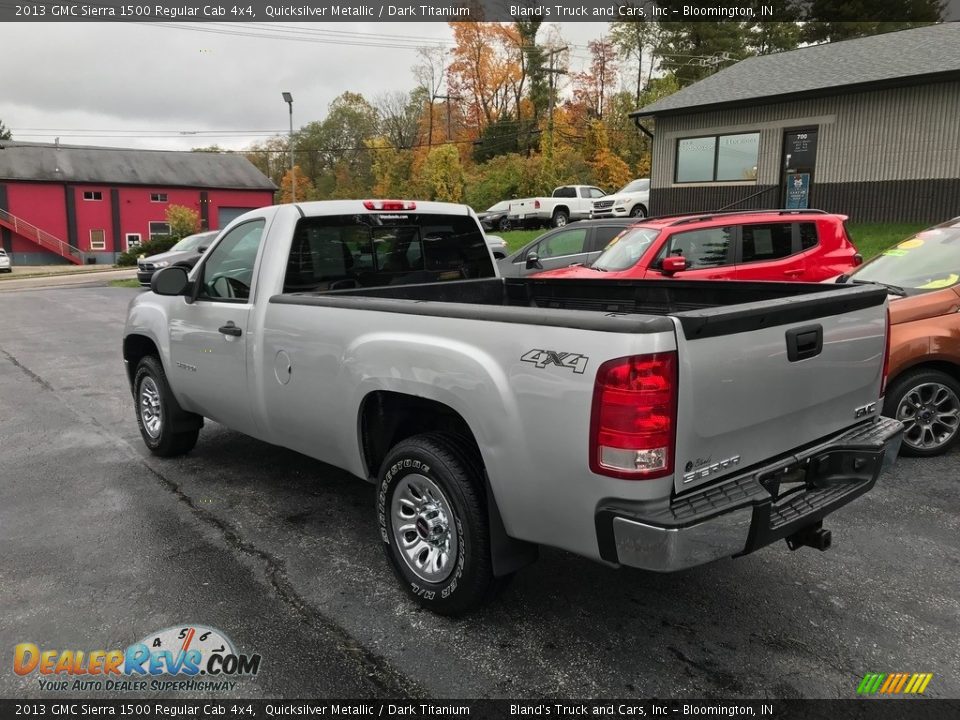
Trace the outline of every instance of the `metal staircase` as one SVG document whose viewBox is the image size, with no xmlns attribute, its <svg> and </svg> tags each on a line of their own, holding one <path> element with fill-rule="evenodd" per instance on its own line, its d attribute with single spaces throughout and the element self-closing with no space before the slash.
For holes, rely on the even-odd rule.
<svg viewBox="0 0 960 720">
<path fill-rule="evenodd" d="M 0 208 L 0 225 L 9 228 L 15 233 L 62 257 L 75 264 L 82 264 L 83 260 L 79 250 L 49 233 L 20 218 Z"/>
</svg>

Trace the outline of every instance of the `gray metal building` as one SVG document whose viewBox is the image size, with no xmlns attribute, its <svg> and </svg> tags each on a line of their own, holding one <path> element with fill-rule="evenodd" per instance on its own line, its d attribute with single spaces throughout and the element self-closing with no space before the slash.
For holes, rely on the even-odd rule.
<svg viewBox="0 0 960 720">
<path fill-rule="evenodd" d="M 808 207 L 847 214 L 856 221 L 933 222 L 960 215 L 960 22 L 943 24 L 811 47 L 744 60 L 631 114 L 641 128 L 652 132 L 651 213 L 660 214 L 733 208 Z"/>
</svg>

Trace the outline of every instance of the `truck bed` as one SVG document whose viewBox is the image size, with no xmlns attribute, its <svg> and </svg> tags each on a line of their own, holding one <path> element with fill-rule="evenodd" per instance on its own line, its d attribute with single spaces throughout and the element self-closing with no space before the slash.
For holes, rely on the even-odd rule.
<svg viewBox="0 0 960 720">
<path fill-rule="evenodd" d="M 660 280 L 579 280 L 523 278 L 486 279 L 279 295 L 270 298 L 271 303 L 325 306 L 503 322 L 560 326 L 614 332 L 662 332 L 674 327 L 667 316 L 677 317 L 687 339 L 709 337 L 798 322 L 883 304 L 888 292 L 883 287 L 797 283 Z"/>
</svg>

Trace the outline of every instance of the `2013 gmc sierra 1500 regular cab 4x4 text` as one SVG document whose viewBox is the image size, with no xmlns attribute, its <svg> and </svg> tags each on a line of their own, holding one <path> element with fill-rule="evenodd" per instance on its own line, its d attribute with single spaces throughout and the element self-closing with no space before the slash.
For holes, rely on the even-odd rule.
<svg viewBox="0 0 960 720">
<path fill-rule="evenodd" d="M 694 281 L 611 281 L 499 278 L 474 213 L 463 205 L 381 200 L 314 202 L 249 211 L 226 228 L 194 269 L 164 268 L 130 305 L 123 346 L 141 434 L 150 451 L 164 457 L 191 450 L 205 418 L 318 459 L 374 482 L 379 535 L 399 580 L 420 604 L 443 614 L 461 614 L 483 603 L 545 544 L 612 564 L 669 572 L 753 551 L 778 539 L 825 549 L 830 539 L 823 517 L 870 489 L 898 449 L 901 425 L 879 416 L 887 343 L 887 291 L 883 287 Z"/>
</svg>

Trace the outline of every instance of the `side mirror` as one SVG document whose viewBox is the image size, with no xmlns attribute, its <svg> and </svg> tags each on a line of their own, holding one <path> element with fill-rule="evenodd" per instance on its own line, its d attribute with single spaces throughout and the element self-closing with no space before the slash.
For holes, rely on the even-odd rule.
<svg viewBox="0 0 960 720">
<path fill-rule="evenodd" d="M 171 266 L 154 273 L 151 279 L 151 289 L 156 295 L 171 296 L 185 295 L 189 285 L 187 270 L 178 266 Z"/>
<path fill-rule="evenodd" d="M 668 256 L 662 260 L 660 268 L 663 274 L 671 276 L 678 272 L 685 270 L 687 266 L 686 259 L 682 256 Z"/>
<path fill-rule="evenodd" d="M 205 253 L 209 248 L 209 246 L 199 246 L 197 249 L 197 253 L 201 254 Z"/>
<path fill-rule="evenodd" d="M 542 269 L 543 267 L 536 252 L 530 252 L 526 258 L 526 269 Z"/>
</svg>

